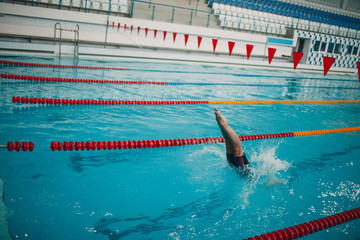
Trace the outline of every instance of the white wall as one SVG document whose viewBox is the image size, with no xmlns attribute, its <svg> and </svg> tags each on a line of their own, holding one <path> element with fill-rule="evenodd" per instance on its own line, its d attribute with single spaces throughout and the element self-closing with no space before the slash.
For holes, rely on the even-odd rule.
<svg viewBox="0 0 360 240">
<path fill-rule="evenodd" d="M 251 55 L 256 55 L 263 56 L 266 51 L 266 46 L 267 36 L 247 33 L 241 33 L 232 31 L 222 30 L 152 21 L 110 16 L 109 23 L 107 43 L 116 45 L 139 46 L 149 48 L 163 48 L 190 51 L 209 52 L 213 52 L 212 38 L 218 39 L 218 43 L 216 49 L 216 53 L 228 53 L 228 41 L 235 41 L 235 46 L 232 53 L 246 55 L 246 44 L 251 44 L 255 46 Z M 0 3 L 0 13 L 3 14 L 0 18 L 0 33 L 6 35 L 27 37 L 32 36 L 38 38 L 53 39 L 54 33 L 54 24 L 59 21 L 64 29 L 75 29 L 75 25 L 79 23 L 80 29 L 80 43 L 84 43 L 88 42 L 100 44 L 104 44 L 105 38 L 107 15 L 102 15 L 60 10 L 26 6 L 12 4 Z M 274 57 L 279 57 L 283 55 L 291 55 L 292 48 L 288 46 L 271 46 L 278 49 Z M 74 33 L 62 31 L 62 35 L 63 39 L 74 40 Z M 203 37 L 200 48 L 198 49 L 197 39 L 198 35 Z M 190 34 L 187 46 L 184 43 L 184 34 Z M 177 32 L 177 37 L 175 43 L 173 43 L 173 32 Z M 163 31 L 167 31 L 166 41 L 163 41 Z M 149 28 L 148 37 L 145 37 L 145 28 Z M 141 30 L 139 36 L 137 33 L 137 26 L 141 26 Z M 154 29 L 158 30 L 156 39 L 154 37 Z M 131 24 L 134 28 L 132 35 L 130 30 Z M 121 26 L 120 30 L 116 29 L 119 22 Z M 128 29 L 125 31 L 123 27 L 126 23 Z M 115 27 L 112 28 L 113 21 Z"/>
</svg>

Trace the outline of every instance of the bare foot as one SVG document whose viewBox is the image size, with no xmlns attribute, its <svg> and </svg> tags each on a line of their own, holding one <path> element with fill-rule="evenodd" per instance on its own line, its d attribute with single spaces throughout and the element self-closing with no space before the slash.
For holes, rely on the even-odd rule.
<svg viewBox="0 0 360 240">
<path fill-rule="evenodd" d="M 217 121 L 219 125 L 219 126 L 223 126 L 227 125 L 227 119 L 220 113 L 218 109 L 215 108 L 215 116 Z"/>
</svg>

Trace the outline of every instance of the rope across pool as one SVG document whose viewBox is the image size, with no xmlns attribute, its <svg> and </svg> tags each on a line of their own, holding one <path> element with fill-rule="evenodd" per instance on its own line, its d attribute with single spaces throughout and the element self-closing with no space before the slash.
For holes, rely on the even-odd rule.
<svg viewBox="0 0 360 240">
<path fill-rule="evenodd" d="M 68 150 L 73 151 L 73 150 L 77 151 L 92 150 L 111 150 L 132 149 L 170 147 L 175 146 L 196 145 L 203 144 L 218 143 L 225 142 L 225 139 L 222 137 L 208 137 L 206 138 L 196 138 L 182 139 L 140 140 L 118 141 L 62 141 L 64 142 L 59 141 L 57 142 L 53 141 L 50 146 L 52 151 L 59 150 L 57 151 Z M 351 128 L 345 128 L 333 129 L 321 130 L 309 131 L 293 132 L 270 134 L 251 135 L 245 136 L 239 136 L 239 140 L 243 141 L 265 139 L 276 138 L 293 137 L 298 136 L 319 135 L 333 133 L 345 132 L 360 131 L 360 127 L 353 127 Z"/>
<path fill-rule="evenodd" d="M 264 100 L 242 101 L 209 101 L 205 100 L 201 101 L 151 101 L 153 100 L 145 101 L 123 100 L 111 100 L 81 99 L 67 99 L 45 98 L 27 97 L 13 96 L 12 100 L 13 103 L 32 104 L 60 105 L 175 105 L 206 104 L 230 104 L 234 105 L 257 104 L 271 104 L 280 103 L 284 104 L 305 103 L 321 104 L 340 103 L 360 103 L 360 100 Z"/>
</svg>

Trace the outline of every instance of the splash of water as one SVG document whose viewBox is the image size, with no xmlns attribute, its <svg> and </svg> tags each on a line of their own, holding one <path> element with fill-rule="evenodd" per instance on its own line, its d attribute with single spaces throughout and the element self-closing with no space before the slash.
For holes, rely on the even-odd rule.
<svg viewBox="0 0 360 240">
<path fill-rule="evenodd" d="M 273 146 L 266 145 L 261 145 L 258 151 L 254 151 L 249 160 L 256 165 L 252 172 L 252 180 L 258 183 L 266 183 L 269 187 L 282 184 L 287 184 L 287 180 L 281 177 L 281 173 L 287 171 L 291 165 L 290 163 L 285 160 L 279 159 L 276 155 L 276 151 L 279 145 Z"/>
</svg>

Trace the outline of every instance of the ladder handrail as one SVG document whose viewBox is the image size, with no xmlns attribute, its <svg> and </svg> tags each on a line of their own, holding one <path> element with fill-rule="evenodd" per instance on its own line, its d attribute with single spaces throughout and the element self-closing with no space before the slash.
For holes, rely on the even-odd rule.
<svg viewBox="0 0 360 240">
<path fill-rule="evenodd" d="M 54 29 L 54 45 L 56 45 L 56 35 L 57 25 L 59 25 L 60 26 L 59 31 L 60 31 L 59 46 L 59 57 L 61 54 L 61 46 L 62 34 L 62 30 L 61 23 L 57 22 L 56 24 L 55 22 Z"/>
</svg>

